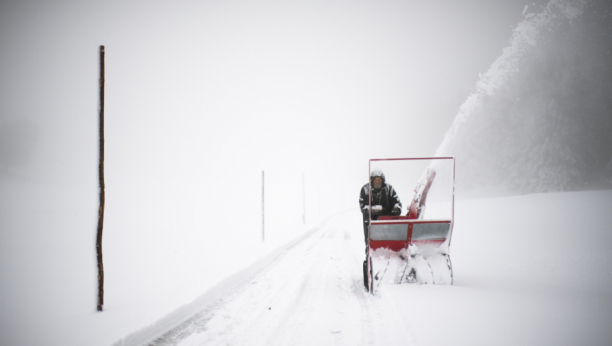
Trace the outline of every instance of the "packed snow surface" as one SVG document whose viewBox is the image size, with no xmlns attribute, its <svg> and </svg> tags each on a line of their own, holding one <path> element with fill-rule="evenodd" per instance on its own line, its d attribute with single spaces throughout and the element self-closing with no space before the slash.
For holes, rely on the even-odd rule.
<svg viewBox="0 0 612 346">
<path fill-rule="evenodd" d="M 127 336 L 116 345 L 148 344 L 153 345 L 465 345 L 608 345 L 612 343 L 612 256 L 609 251 L 612 219 L 612 191 L 592 191 L 460 200 L 457 204 L 456 219 L 451 250 L 454 272 L 454 286 L 416 285 L 382 285 L 377 295 L 371 296 L 363 288 L 362 278 L 363 244 L 359 211 L 351 211 L 336 216 L 243 271 L 224 281 L 191 305 L 197 312 L 180 321 L 173 315 L 175 325 L 160 323 Z"/>
</svg>

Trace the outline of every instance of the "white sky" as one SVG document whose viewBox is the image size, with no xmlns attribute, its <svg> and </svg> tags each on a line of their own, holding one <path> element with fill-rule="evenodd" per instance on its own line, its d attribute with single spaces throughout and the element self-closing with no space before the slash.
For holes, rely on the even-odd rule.
<svg viewBox="0 0 612 346">
<path fill-rule="evenodd" d="M 116 174 L 129 181 L 148 177 L 153 181 L 195 178 L 203 170 L 221 170 L 227 174 L 267 171 L 305 172 L 311 176 L 332 175 L 350 181 L 351 186 L 364 183 L 368 158 L 431 156 L 454 119 L 457 109 L 475 86 L 479 72 L 484 72 L 508 43 L 513 25 L 518 24 L 527 1 L 496 1 L 474 0 L 457 2 L 437 1 L 147 1 L 115 2 L 3 1 L 0 10 L 0 125 L 23 118 L 39 133 L 28 170 L 52 179 L 93 182 L 97 166 L 97 109 L 98 45 L 106 45 L 106 174 Z"/>
</svg>

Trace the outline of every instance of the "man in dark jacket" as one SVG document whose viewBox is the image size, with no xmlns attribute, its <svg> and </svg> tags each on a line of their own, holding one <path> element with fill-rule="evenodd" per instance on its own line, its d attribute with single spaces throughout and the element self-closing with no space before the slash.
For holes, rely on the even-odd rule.
<svg viewBox="0 0 612 346">
<path fill-rule="evenodd" d="M 371 205 L 371 216 L 372 220 L 377 220 L 379 216 L 388 215 L 400 215 L 402 206 L 399 198 L 393 187 L 385 182 L 385 177 L 383 173 L 380 169 L 372 169 L 370 176 L 370 183 L 364 185 L 361 189 L 359 203 L 363 215 L 365 244 L 368 244 L 368 230 L 370 214 L 370 204 L 368 196 L 370 195 L 370 189 L 372 194 Z"/>
</svg>

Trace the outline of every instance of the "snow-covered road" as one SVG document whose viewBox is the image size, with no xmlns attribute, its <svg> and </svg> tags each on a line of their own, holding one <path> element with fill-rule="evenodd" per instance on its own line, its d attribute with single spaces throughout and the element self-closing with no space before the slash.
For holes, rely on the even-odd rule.
<svg viewBox="0 0 612 346">
<path fill-rule="evenodd" d="M 360 228 L 360 219 L 351 212 L 331 219 L 319 228 L 310 232 L 299 241 L 286 247 L 273 263 L 259 272 L 253 279 L 243 283 L 239 287 L 229 293 L 213 303 L 205 310 L 152 343 L 154 345 L 358 345 L 368 344 L 404 344 L 410 341 L 410 336 L 402 325 L 399 314 L 393 307 L 381 303 L 380 299 L 373 299 L 363 288 L 361 265 L 363 258 L 363 240 L 355 230 Z"/>
<path fill-rule="evenodd" d="M 527 195 L 459 201 L 451 251 L 455 280 L 454 286 L 408 285 L 383 285 L 374 297 L 366 293 L 362 284 L 363 239 L 359 211 L 350 211 L 336 216 L 238 274 L 220 283 L 212 292 L 190 305 L 192 314 L 176 314 L 172 323 L 158 324 L 129 336 L 116 345 L 475 345 L 609 345 L 612 341 L 612 331 L 608 327 L 612 319 L 612 258 L 610 254 L 612 191 L 589 191 L 583 192 Z M 515 210 L 515 217 L 508 217 L 508 212 Z"/>
</svg>

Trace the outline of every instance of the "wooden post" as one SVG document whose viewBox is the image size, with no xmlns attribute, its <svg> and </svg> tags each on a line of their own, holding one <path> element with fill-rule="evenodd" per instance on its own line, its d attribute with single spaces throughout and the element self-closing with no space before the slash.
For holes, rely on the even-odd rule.
<svg viewBox="0 0 612 346">
<path fill-rule="evenodd" d="M 264 187 L 265 182 L 264 171 L 262 171 L 262 241 L 265 241 L 265 210 L 264 206 L 265 198 L 265 192 Z"/>
<path fill-rule="evenodd" d="M 104 301 L 104 276 L 102 250 L 102 243 L 103 225 L 105 201 L 104 163 L 104 98 L 105 76 L 105 47 L 100 45 L 100 71 L 99 88 L 100 92 L 99 119 L 99 135 L 100 139 L 99 146 L 99 173 L 100 195 L 99 218 L 97 232 L 96 248 L 97 252 L 98 278 L 98 287 L 97 310 L 102 312 Z"/>
</svg>

